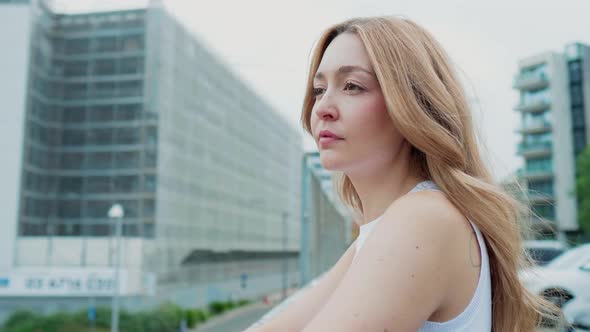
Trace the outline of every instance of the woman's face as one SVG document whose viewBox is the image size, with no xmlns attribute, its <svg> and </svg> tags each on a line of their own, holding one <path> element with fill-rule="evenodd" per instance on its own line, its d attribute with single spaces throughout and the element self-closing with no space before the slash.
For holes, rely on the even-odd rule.
<svg viewBox="0 0 590 332">
<path fill-rule="evenodd" d="M 343 33 L 336 37 L 327 48 L 315 75 L 313 92 L 315 99 L 311 116 L 311 132 L 320 152 L 321 162 L 324 168 L 348 173 L 359 171 L 367 171 L 394 161 L 395 155 L 400 149 L 403 138 L 396 129 L 387 111 L 383 95 L 363 44 L 355 34 Z M 322 137 L 329 134 L 326 130 L 339 138 Z"/>
</svg>

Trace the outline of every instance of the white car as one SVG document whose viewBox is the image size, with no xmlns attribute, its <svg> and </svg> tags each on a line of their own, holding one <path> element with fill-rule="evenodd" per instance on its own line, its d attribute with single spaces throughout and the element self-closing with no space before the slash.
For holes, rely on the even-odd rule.
<svg viewBox="0 0 590 332">
<path fill-rule="evenodd" d="M 565 316 L 571 323 L 580 312 L 590 312 L 590 243 L 576 247 L 565 252 L 546 265 L 533 268 L 529 270 L 521 271 L 520 277 L 527 289 L 546 298 L 561 308 Z"/>
<path fill-rule="evenodd" d="M 565 242 L 554 240 L 529 240 L 524 242 L 524 246 L 527 251 L 533 259 L 536 265 L 544 266 L 570 248 Z"/>
</svg>

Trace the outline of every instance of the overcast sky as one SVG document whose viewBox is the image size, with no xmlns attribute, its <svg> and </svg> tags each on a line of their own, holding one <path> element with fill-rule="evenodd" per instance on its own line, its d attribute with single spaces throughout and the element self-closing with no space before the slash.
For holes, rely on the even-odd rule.
<svg viewBox="0 0 590 332">
<path fill-rule="evenodd" d="M 574 41 L 590 43 L 590 0 L 571 0 L 549 1 L 527 0 L 466 1 L 460 0 L 435 1 L 405 0 L 322 1 L 302 0 L 285 1 L 275 0 L 223 0 L 207 1 L 185 0 L 164 0 L 164 5 L 188 27 L 205 46 L 209 48 L 246 81 L 295 127 L 299 128 L 299 116 L 310 52 L 321 31 L 332 24 L 353 16 L 384 15 L 403 15 L 424 26 L 442 43 L 461 73 L 476 116 L 476 122 L 496 177 L 503 178 L 520 166 L 523 160 L 515 154 L 519 136 L 514 132 L 519 124 L 518 114 L 512 110 L 519 96 L 511 87 L 518 59 L 546 51 L 563 52 L 566 43 Z M 129 5 L 146 1 L 138 0 L 56 0 L 72 7 L 86 6 L 97 7 Z M 316 149 L 312 140 L 306 137 L 303 144 L 306 150 Z"/>
</svg>

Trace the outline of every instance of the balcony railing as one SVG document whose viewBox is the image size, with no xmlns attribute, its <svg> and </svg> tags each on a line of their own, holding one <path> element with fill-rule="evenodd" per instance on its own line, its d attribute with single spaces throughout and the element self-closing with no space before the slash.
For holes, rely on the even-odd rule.
<svg viewBox="0 0 590 332">
<path fill-rule="evenodd" d="M 552 142 L 538 142 L 532 143 L 522 142 L 518 144 L 517 151 L 519 154 L 525 157 L 532 156 L 538 156 L 551 154 L 552 148 Z"/>
<path fill-rule="evenodd" d="M 547 132 L 551 130 L 551 125 L 548 121 L 544 120 L 540 121 L 530 121 L 527 123 L 523 124 L 522 128 L 521 128 L 517 131 L 524 134 L 535 134 Z"/>
<path fill-rule="evenodd" d="M 551 102 L 549 98 L 540 98 L 538 99 L 531 100 L 524 102 L 522 102 L 516 106 L 515 105 L 515 110 L 523 112 L 531 112 L 531 113 L 544 111 L 550 108 L 551 104 Z"/>
<path fill-rule="evenodd" d="M 547 87 L 549 85 L 549 81 L 546 74 L 543 72 L 534 72 L 530 73 L 521 73 L 516 76 L 513 83 L 513 88 L 520 90 L 535 90 Z"/>
</svg>

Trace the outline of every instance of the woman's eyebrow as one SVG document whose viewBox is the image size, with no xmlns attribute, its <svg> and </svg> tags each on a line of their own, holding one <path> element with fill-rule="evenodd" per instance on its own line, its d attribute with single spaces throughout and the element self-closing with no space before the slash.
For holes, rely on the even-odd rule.
<svg viewBox="0 0 590 332">
<path fill-rule="evenodd" d="M 354 66 L 349 65 L 345 66 L 341 66 L 338 70 L 337 75 L 345 74 L 343 73 L 358 72 L 363 72 L 372 76 L 372 77 L 376 77 L 375 73 L 371 71 L 360 66 Z M 321 72 L 317 72 L 315 76 L 314 75 L 314 79 L 324 79 L 325 75 Z"/>
</svg>

